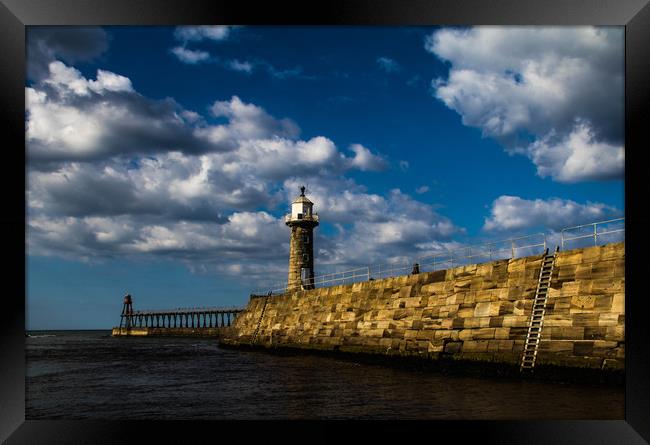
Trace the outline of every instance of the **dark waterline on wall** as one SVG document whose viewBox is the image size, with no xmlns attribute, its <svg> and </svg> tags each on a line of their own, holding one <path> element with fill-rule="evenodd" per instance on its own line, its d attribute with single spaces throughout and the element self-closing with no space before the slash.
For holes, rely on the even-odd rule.
<svg viewBox="0 0 650 445">
<path fill-rule="evenodd" d="M 486 379 L 445 375 L 438 373 L 377 366 L 329 357 L 311 356 L 281 356 L 251 351 L 219 349 L 216 339 L 174 338 L 112 338 L 109 331 L 30 331 L 26 340 L 26 419 L 382 419 L 624 419 L 624 388 L 547 382 Z"/>
</svg>

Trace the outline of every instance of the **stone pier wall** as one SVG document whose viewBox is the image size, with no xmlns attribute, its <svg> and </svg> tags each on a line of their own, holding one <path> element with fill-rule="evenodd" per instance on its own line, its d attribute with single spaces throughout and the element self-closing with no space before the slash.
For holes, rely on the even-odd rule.
<svg viewBox="0 0 650 445">
<path fill-rule="evenodd" d="M 442 358 L 503 362 L 518 366 L 521 359 L 542 260 L 540 255 L 455 268 L 446 270 L 297 292 L 269 298 L 255 343 L 263 346 L 319 349 L 402 355 L 417 355 L 433 359 Z M 536 364 L 623 370 L 625 350 L 625 246 L 624 242 L 558 253 L 554 269 Z M 231 346 L 251 344 L 266 300 L 262 297 L 253 299 L 235 321 L 231 335 L 220 341 Z"/>
</svg>

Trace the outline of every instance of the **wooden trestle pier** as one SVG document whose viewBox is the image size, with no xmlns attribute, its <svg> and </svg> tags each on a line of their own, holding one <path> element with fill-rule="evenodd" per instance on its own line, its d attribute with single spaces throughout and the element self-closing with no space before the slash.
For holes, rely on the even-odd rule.
<svg viewBox="0 0 650 445">
<path fill-rule="evenodd" d="M 131 305 L 125 304 L 121 317 L 120 326 L 113 329 L 113 336 L 144 336 L 151 335 L 166 336 L 219 336 L 223 331 L 231 326 L 237 316 L 243 309 L 234 307 L 228 308 L 220 307 L 202 308 L 180 308 L 169 310 L 143 310 L 133 311 Z"/>
</svg>

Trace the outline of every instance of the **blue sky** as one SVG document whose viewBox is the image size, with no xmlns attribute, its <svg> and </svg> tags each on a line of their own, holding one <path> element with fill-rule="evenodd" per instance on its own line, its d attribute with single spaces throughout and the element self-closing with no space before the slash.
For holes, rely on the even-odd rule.
<svg viewBox="0 0 650 445">
<path fill-rule="evenodd" d="M 564 227 L 622 216 L 624 211 L 623 28 L 446 27 L 30 27 L 27 33 L 26 137 L 28 162 L 27 207 L 27 327 L 31 329 L 76 328 L 108 328 L 117 322 L 123 293 L 131 292 L 136 308 L 245 305 L 251 290 L 262 283 L 286 280 L 289 232 L 280 219 L 304 183 L 323 221 L 316 231 L 316 272 L 414 258 L 467 243 L 501 239 L 541 230 L 553 233 Z"/>
</svg>

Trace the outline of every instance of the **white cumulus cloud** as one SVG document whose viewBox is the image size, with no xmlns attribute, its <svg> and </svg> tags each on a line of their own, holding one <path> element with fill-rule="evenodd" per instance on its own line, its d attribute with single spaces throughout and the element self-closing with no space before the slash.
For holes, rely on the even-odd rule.
<svg viewBox="0 0 650 445">
<path fill-rule="evenodd" d="M 567 227 L 595 222 L 609 218 L 620 216 L 621 212 L 617 209 L 601 203 L 590 203 L 580 204 L 574 201 L 557 198 L 528 200 L 515 196 L 502 195 L 492 203 L 490 216 L 485 219 L 484 230 L 491 231 L 513 231 L 536 227 L 541 227 L 552 230 L 556 230 Z"/>
<path fill-rule="evenodd" d="M 379 67 L 384 71 L 388 73 L 391 73 L 399 71 L 401 69 L 399 64 L 393 59 L 387 57 L 381 56 L 376 61 Z"/>
<path fill-rule="evenodd" d="M 374 154 L 367 148 L 360 144 L 352 144 L 349 149 L 355 153 L 354 157 L 351 161 L 351 165 L 363 171 L 382 171 L 388 168 L 388 162 L 383 158 Z"/>
<path fill-rule="evenodd" d="M 557 181 L 572 182 L 593 179 L 622 178 L 623 125 L 624 45 L 622 27 L 506 27 L 483 26 L 467 29 L 440 29 L 426 38 L 425 49 L 451 64 L 447 78 L 433 79 L 432 86 L 435 97 L 460 114 L 465 125 L 480 128 L 485 136 L 499 140 L 508 151 L 527 155 L 537 165 L 540 176 L 550 176 Z"/>
<path fill-rule="evenodd" d="M 176 46 L 170 50 L 179 60 L 185 63 L 192 64 L 196 64 L 200 62 L 208 60 L 210 58 L 210 54 L 206 51 L 198 50 L 191 50 L 181 46 Z"/>
<path fill-rule="evenodd" d="M 192 41 L 196 42 L 208 39 L 208 40 L 219 41 L 227 39 L 231 31 L 232 27 L 230 26 L 214 26 L 203 25 L 199 26 L 180 26 L 175 29 L 174 35 L 176 39 L 186 42 Z"/>
</svg>

